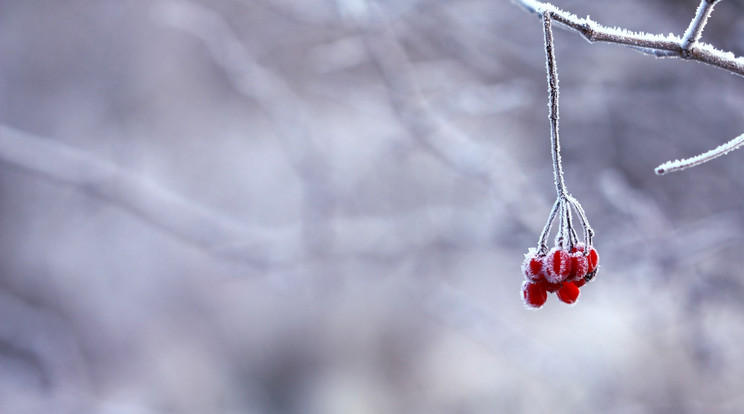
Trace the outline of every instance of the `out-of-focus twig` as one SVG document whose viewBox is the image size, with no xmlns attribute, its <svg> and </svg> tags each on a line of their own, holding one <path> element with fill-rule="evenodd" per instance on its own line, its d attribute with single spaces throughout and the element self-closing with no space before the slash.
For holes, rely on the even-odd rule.
<svg viewBox="0 0 744 414">
<path fill-rule="evenodd" d="M 522 191 L 529 186 L 521 182 L 520 170 L 508 156 L 497 151 L 490 152 L 474 138 L 451 122 L 427 104 L 415 75 L 415 70 L 404 47 L 400 43 L 393 28 L 381 9 L 371 6 L 374 18 L 369 21 L 360 21 L 356 24 L 362 32 L 372 62 L 378 67 L 387 88 L 388 99 L 401 123 L 408 131 L 411 137 L 440 161 L 454 170 L 485 185 L 504 202 L 520 223 L 530 229 L 534 228 L 538 216 L 530 213 L 537 210 L 545 201 L 528 192 Z M 536 206 L 536 210 L 524 209 L 524 205 Z"/>
<path fill-rule="evenodd" d="M 112 163 L 71 147 L 0 124 L 0 161 L 62 183 L 74 186 L 97 196 L 108 200 L 154 226 L 183 241 L 219 255 L 223 254 L 221 249 L 238 241 L 249 242 L 253 246 L 232 257 L 257 263 L 262 263 L 271 259 L 266 257 L 267 252 L 262 249 L 271 239 L 266 230 L 251 227 L 220 215 L 177 194 L 145 177 L 126 170 Z"/>
<path fill-rule="evenodd" d="M 165 23 L 201 40 L 218 67 L 222 70 L 238 92 L 260 106 L 273 122 L 279 133 L 283 146 L 299 178 L 303 183 L 303 208 L 304 224 L 303 236 L 307 249 L 314 254 L 323 254 L 331 247 L 333 236 L 329 228 L 323 225 L 331 213 L 333 200 L 329 168 L 311 132 L 311 124 L 303 106 L 287 81 L 273 71 L 256 62 L 223 16 L 211 9 L 188 0 L 161 0 L 153 5 L 153 16 L 157 21 Z"/>
<path fill-rule="evenodd" d="M 253 266 L 288 266 L 314 260 L 303 247 L 301 226 L 295 225 L 273 228 L 251 225 L 236 221 L 171 191 L 148 178 L 74 148 L 0 124 L 0 161 L 56 182 L 73 186 L 110 202 L 163 232 L 213 255 L 234 260 Z M 463 246 L 489 246 L 492 229 L 500 224 L 497 216 L 488 211 L 462 211 L 449 207 L 432 207 L 386 218 L 376 217 L 329 218 L 324 223 L 336 236 L 338 240 L 327 253 L 336 257 L 395 257 L 439 243 Z"/>
</svg>

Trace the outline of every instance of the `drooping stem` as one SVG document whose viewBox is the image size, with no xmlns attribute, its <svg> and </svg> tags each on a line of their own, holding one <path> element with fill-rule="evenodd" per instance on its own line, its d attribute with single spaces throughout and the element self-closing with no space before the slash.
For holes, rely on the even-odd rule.
<svg viewBox="0 0 744 414">
<path fill-rule="evenodd" d="M 538 244 L 539 250 L 539 254 L 543 255 L 547 253 L 548 249 L 547 240 L 549 234 L 554 220 L 556 215 L 560 209 L 562 204 L 561 198 L 558 198 L 554 204 L 547 221 L 545 226 L 540 236 Z"/>
<path fill-rule="evenodd" d="M 586 213 L 580 203 L 573 196 L 568 196 L 567 199 L 568 203 L 574 208 L 581 222 L 581 224 L 584 229 L 584 238 L 585 244 L 591 246 L 594 234 L 594 231 L 590 225 L 587 218 Z"/>
<path fill-rule="evenodd" d="M 566 198 L 558 197 L 561 203 L 560 216 L 560 221 L 561 225 L 559 229 L 560 229 L 556 235 L 556 245 L 563 247 L 566 242 L 566 238 L 570 240 L 570 209 L 566 202 Z"/>
<path fill-rule="evenodd" d="M 562 199 L 567 195 L 565 187 L 561 162 L 558 126 L 559 116 L 559 94 L 558 79 L 555 58 L 553 37 L 551 25 L 551 16 L 549 11 L 545 10 L 543 15 L 545 42 L 546 61 L 548 77 L 549 95 L 549 100 L 548 102 L 550 114 L 550 136 L 553 166 L 555 186 L 559 198 Z"/>
</svg>

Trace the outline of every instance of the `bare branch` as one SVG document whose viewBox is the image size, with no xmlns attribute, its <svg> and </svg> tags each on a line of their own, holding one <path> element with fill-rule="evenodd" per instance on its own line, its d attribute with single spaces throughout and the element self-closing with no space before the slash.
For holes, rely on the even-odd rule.
<svg viewBox="0 0 744 414">
<path fill-rule="evenodd" d="M 744 145 L 744 133 L 726 143 L 704 153 L 688 158 L 681 160 L 668 161 L 656 167 L 655 171 L 657 175 L 663 175 L 671 172 L 680 171 L 690 167 L 696 166 L 707 162 L 726 154 Z"/>
<path fill-rule="evenodd" d="M 731 53 L 718 50 L 714 46 L 698 42 L 714 6 L 722 0 L 702 0 L 682 39 L 672 34 L 667 36 L 632 32 L 619 28 L 607 28 L 587 18 L 579 18 L 550 4 L 532 0 L 511 0 L 530 12 L 543 16 L 546 34 L 546 49 L 551 91 L 550 101 L 551 109 L 551 133 L 555 127 L 557 141 L 557 116 L 553 119 L 553 101 L 557 101 L 557 78 L 555 97 L 553 95 L 553 85 L 551 67 L 551 61 L 554 69 L 554 58 L 551 54 L 552 50 L 552 37 L 549 33 L 551 18 L 578 32 L 590 42 L 600 41 L 621 44 L 657 57 L 675 57 L 697 61 L 722 68 L 732 73 L 744 76 L 744 58 L 735 56 Z M 698 165 L 719 157 L 744 145 L 744 134 L 712 150 L 690 158 L 666 162 L 655 169 L 656 174 L 661 175 Z M 555 150 L 554 151 L 554 170 L 556 169 Z M 557 176 L 555 185 L 560 188 Z M 550 39 L 551 44 L 547 44 Z"/>
<path fill-rule="evenodd" d="M 704 10 L 697 12 L 702 14 L 701 18 L 696 17 L 688 30 L 691 34 L 688 40 L 689 45 L 685 46 L 684 39 L 672 34 L 667 35 L 632 32 L 621 28 L 612 28 L 598 24 L 589 18 L 580 18 L 573 14 L 560 9 L 550 4 L 531 0 L 511 0 L 528 11 L 542 16 L 543 12 L 548 12 L 553 20 L 562 24 L 566 27 L 578 32 L 590 42 L 604 42 L 620 44 L 657 57 L 674 57 L 697 61 L 724 69 L 732 73 L 744 76 L 744 58 L 738 57 L 729 52 L 722 51 L 709 44 L 696 42 L 695 34 L 701 33 L 704 25 L 704 21 L 710 13 L 712 6 L 720 0 L 714 1 L 710 5 L 700 6 Z M 710 3 L 705 0 L 702 3 Z M 694 22 L 700 20 L 699 24 Z"/>
<path fill-rule="evenodd" d="M 702 34 L 704 28 L 715 4 L 721 0 L 702 0 L 697 10 L 695 15 L 683 37 L 682 42 L 682 46 L 683 50 L 688 51 L 692 45 L 698 42 Z"/>
</svg>

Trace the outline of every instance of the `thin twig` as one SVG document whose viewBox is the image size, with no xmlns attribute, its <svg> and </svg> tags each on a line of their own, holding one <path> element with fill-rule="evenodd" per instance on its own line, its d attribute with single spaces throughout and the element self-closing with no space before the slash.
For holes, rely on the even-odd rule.
<svg viewBox="0 0 744 414">
<path fill-rule="evenodd" d="M 292 165 L 302 183 L 303 240 L 306 248 L 314 254 L 325 254 L 324 250 L 334 242 L 332 232 L 323 224 L 331 213 L 334 197 L 330 176 L 330 167 L 324 159 L 313 135 L 309 117 L 300 104 L 300 99 L 286 80 L 273 71 L 256 62 L 238 36 L 221 14 L 203 5 L 187 0 L 162 0 L 153 4 L 154 18 L 201 40 L 217 66 L 224 71 L 237 92 L 261 106 L 273 122 L 281 138 L 280 142 L 288 155 Z"/>
<path fill-rule="evenodd" d="M 728 153 L 744 145 L 744 133 L 726 143 L 704 153 L 688 158 L 680 160 L 668 161 L 656 167 L 655 172 L 658 175 L 663 175 L 672 172 L 680 171 L 690 167 L 696 166 L 705 163 Z"/>
<path fill-rule="evenodd" d="M 110 201 L 167 234 L 202 249 L 211 254 L 262 266 L 272 261 L 271 257 L 265 246 L 272 244 L 272 232 L 259 226 L 252 227 L 222 215 L 177 194 L 146 177 L 132 172 L 80 150 L 0 124 L 0 161 L 62 183 L 80 188 L 91 194 Z M 243 242 L 246 248 L 239 252 L 229 251 L 224 247 Z"/>
<path fill-rule="evenodd" d="M 594 234 L 594 231 L 590 225 L 588 221 L 587 216 L 585 211 L 579 202 L 574 197 L 569 195 L 567 198 L 567 202 L 574 208 L 581 221 L 582 225 L 584 229 L 584 235 L 585 243 L 591 247 Z"/>
<path fill-rule="evenodd" d="M 302 223 L 291 223 L 279 226 L 265 226 L 238 220 L 174 192 L 151 179 L 95 155 L 58 142 L 51 138 L 37 136 L 0 123 L 0 165 L 20 169 L 53 183 L 69 186 L 121 209 L 152 229 L 219 259 L 226 259 L 251 269 L 271 271 L 297 266 L 304 268 L 317 259 L 304 248 Z M 432 245 L 449 244 L 464 246 L 489 246 L 492 242 L 492 229 L 504 221 L 504 216 L 490 212 L 452 210 L 450 206 L 428 206 L 421 210 L 415 210 L 382 218 L 378 216 L 329 217 L 324 224 L 332 228 L 338 242 L 333 244 L 327 257 L 340 258 L 397 258 Z"/>
<path fill-rule="evenodd" d="M 547 242 L 547 238 L 549 234 L 554 220 L 556 215 L 560 209 L 562 203 L 559 197 L 554 204 L 552 208 L 547 221 L 540 236 L 538 244 L 539 248 L 539 254 L 543 255 L 547 253 L 548 249 Z"/>
<path fill-rule="evenodd" d="M 702 34 L 704 28 L 715 4 L 721 0 L 701 0 L 701 2 L 696 12 L 696 13 L 683 37 L 681 46 L 683 50 L 688 51 L 690 50 L 691 46 L 698 42 Z"/>
<path fill-rule="evenodd" d="M 517 168 L 512 159 L 500 151 L 490 151 L 469 133 L 450 120 L 447 116 L 429 105 L 421 87 L 415 67 L 389 19 L 377 4 L 372 4 L 370 8 L 374 17 L 371 22 L 356 21 L 371 61 L 377 68 L 386 87 L 387 97 L 396 117 L 414 140 L 442 163 L 458 173 L 472 178 L 475 182 L 484 184 L 502 200 L 520 200 L 507 202 L 507 208 L 526 228 L 533 228 L 536 209 L 525 209 L 525 198 L 529 197 L 532 203 L 544 204 L 541 198 L 533 197 L 533 193 L 521 190 L 527 187 L 522 176 L 512 173 Z M 511 176 L 509 180 L 503 180 L 503 174 L 507 173 Z"/>
<path fill-rule="evenodd" d="M 559 91 L 557 71 L 556 66 L 550 13 L 546 11 L 543 15 L 543 23 L 545 43 L 546 63 L 549 89 L 550 129 L 550 137 L 554 177 L 557 194 L 559 198 L 564 198 L 566 194 L 564 179 L 561 163 L 560 148 L 558 125 L 559 117 Z"/>
</svg>

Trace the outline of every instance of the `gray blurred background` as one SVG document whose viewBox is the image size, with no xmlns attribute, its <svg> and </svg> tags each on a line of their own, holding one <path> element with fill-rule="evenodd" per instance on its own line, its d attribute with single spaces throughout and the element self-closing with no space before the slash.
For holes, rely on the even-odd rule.
<svg viewBox="0 0 744 414">
<path fill-rule="evenodd" d="M 735 152 L 704 166 L 663 177 L 653 175 L 655 165 L 706 151 L 744 132 L 744 79 L 698 63 L 655 59 L 615 45 L 589 44 L 573 32 L 555 30 L 561 90 L 561 126 L 567 187 L 583 204 L 595 229 L 602 270 L 572 308 L 553 297 L 536 313 L 524 309 L 519 296 L 522 254 L 535 244 L 555 197 L 549 153 L 543 37 L 539 20 L 505 0 L 124 0 L 86 1 L 0 0 L 0 413 L 80 413 L 103 414 L 206 413 L 348 414 L 409 413 L 736 413 L 744 406 L 744 298 L 742 239 L 744 220 L 744 152 Z M 608 25 L 657 33 L 684 32 L 697 1 L 565 0 L 555 4 Z M 702 40 L 744 55 L 743 2 L 728 0 L 718 6 Z"/>
</svg>

